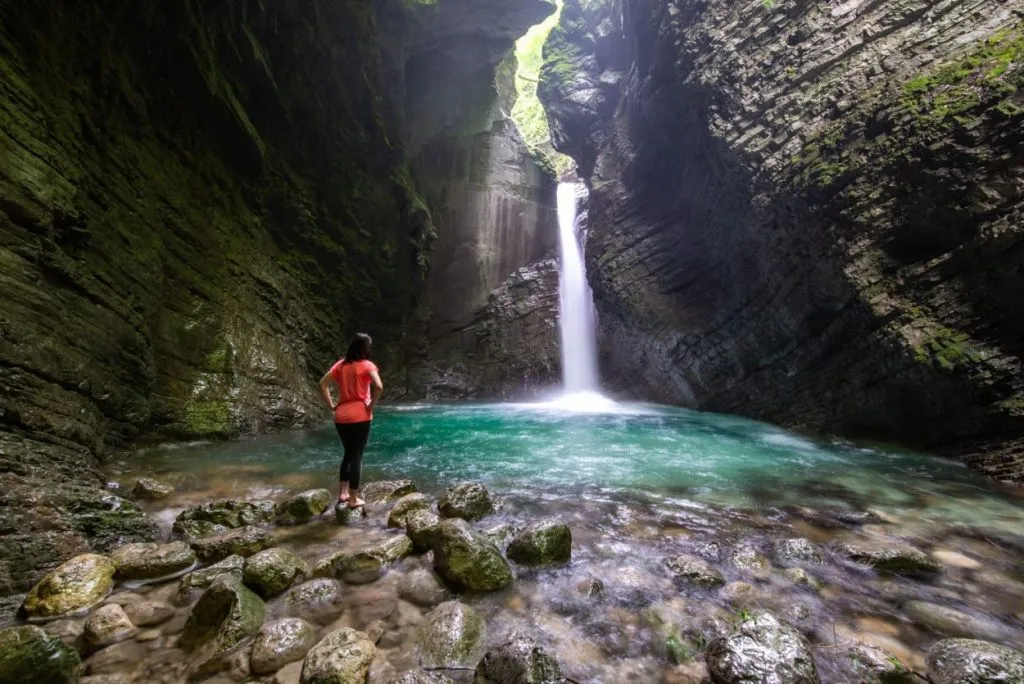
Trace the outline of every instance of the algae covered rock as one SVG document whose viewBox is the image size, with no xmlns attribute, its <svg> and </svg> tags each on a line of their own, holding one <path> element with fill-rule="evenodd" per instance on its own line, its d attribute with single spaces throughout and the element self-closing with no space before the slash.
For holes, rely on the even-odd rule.
<svg viewBox="0 0 1024 684">
<path fill-rule="evenodd" d="M 168 576 L 186 570 L 196 563 L 196 554 L 187 543 L 179 541 L 166 544 L 148 543 L 137 543 L 125 545 L 117 550 L 110 556 L 116 567 L 115 577 L 120 580 L 136 580 L 153 579 Z"/>
<path fill-rule="evenodd" d="M 755 549 L 749 546 L 744 545 L 735 549 L 730 557 L 730 561 L 733 566 L 748 573 L 756 575 L 761 574 L 768 569 L 769 564 L 766 558 Z"/>
<path fill-rule="evenodd" d="M 264 624 L 256 635 L 253 645 L 250 664 L 252 672 L 257 675 L 272 673 L 289 663 L 302 660 L 310 649 L 316 642 L 316 628 L 304 620 L 296 618 L 284 618 Z"/>
<path fill-rule="evenodd" d="M 939 573 L 941 566 L 937 561 L 918 549 L 902 543 L 876 543 L 853 541 L 848 541 L 837 544 L 838 550 L 846 557 L 860 564 L 867 565 L 882 573 L 895 574 L 919 578 L 929 578 Z"/>
<path fill-rule="evenodd" d="M 113 586 L 116 567 L 113 561 L 104 556 L 93 554 L 85 554 L 70 559 L 48 574 L 33 587 L 24 600 L 23 607 L 27 616 L 31 618 L 48 618 L 75 612 L 89 607 L 98 602 L 108 594 Z"/>
<path fill-rule="evenodd" d="M 918 681 L 917 677 L 894 656 L 875 646 L 860 642 L 855 642 L 846 649 L 846 658 L 858 683 L 869 684 L 913 684 Z"/>
<path fill-rule="evenodd" d="M 758 682 L 764 684 L 818 684 L 819 680 L 814 660 L 807 641 L 798 631 L 767 612 L 757 612 L 744 620 L 732 634 L 717 638 L 710 643 L 706 652 L 707 664 L 714 680 L 724 682 Z"/>
<path fill-rule="evenodd" d="M 219 561 L 232 555 L 247 557 L 271 547 L 276 543 L 269 532 L 261 528 L 249 526 L 231 530 L 222 534 L 193 541 L 192 546 L 200 560 L 207 563 Z"/>
<path fill-rule="evenodd" d="M 360 491 L 362 498 L 369 503 L 388 503 L 395 501 L 408 494 L 414 493 L 417 489 L 413 481 L 407 480 L 392 480 L 375 482 L 364 485 Z"/>
<path fill-rule="evenodd" d="M 261 551 L 246 559 L 243 569 L 243 582 L 265 599 L 276 596 L 284 591 L 297 580 L 309 575 L 309 568 L 305 561 L 291 551 L 280 547 L 276 547 Z"/>
<path fill-rule="evenodd" d="M 487 652 L 476 668 L 473 684 L 559 684 L 567 681 L 563 676 L 558 660 L 530 639 L 517 635 L 508 642 Z"/>
<path fill-rule="evenodd" d="M 338 502 L 334 509 L 337 522 L 341 525 L 347 525 L 354 521 L 366 518 L 367 515 L 365 507 L 352 508 L 346 503 L 342 502 Z"/>
<path fill-rule="evenodd" d="M 18 626 L 0 630 L 0 682 L 7 684 L 72 684 L 78 681 L 82 666 L 80 657 L 77 651 L 64 643 L 61 639 L 35 626 Z"/>
<path fill-rule="evenodd" d="M 192 651 L 196 673 L 208 672 L 216 667 L 218 661 L 235 650 L 243 641 L 256 634 L 262 625 L 265 614 L 265 606 L 262 600 L 238 580 L 228 575 L 221 575 L 215 579 L 194 606 L 188 618 L 179 643 L 185 650 Z"/>
<path fill-rule="evenodd" d="M 232 555 L 208 567 L 193 571 L 183 577 L 174 600 L 178 605 L 185 605 L 198 598 L 202 591 L 209 587 L 213 580 L 222 575 L 229 575 L 241 581 L 245 559 L 238 555 Z"/>
<path fill-rule="evenodd" d="M 318 577 L 336 577 L 350 584 L 363 584 L 375 581 L 385 574 L 390 564 L 409 555 L 412 551 L 412 542 L 406 535 L 398 535 L 376 543 L 359 550 L 338 552 L 319 561 L 313 569 L 313 574 Z"/>
<path fill-rule="evenodd" d="M 479 520 L 494 511 L 493 502 L 488 491 L 481 483 L 463 482 L 453 486 L 446 491 L 439 502 L 438 509 L 443 518 L 459 518 L 469 521 Z"/>
<path fill-rule="evenodd" d="M 173 526 L 173 531 L 189 540 L 223 533 L 231 529 L 268 524 L 274 519 L 275 507 L 273 501 L 265 500 L 247 501 L 226 500 L 199 505 L 189 508 L 178 515 Z"/>
<path fill-rule="evenodd" d="M 427 568 L 418 568 L 404 575 L 399 586 L 399 596 L 403 599 L 418 606 L 431 607 L 443 602 L 449 598 L 449 593 L 436 574 Z"/>
<path fill-rule="evenodd" d="M 456 518 L 445 520 L 439 525 L 433 549 L 435 570 L 447 581 L 456 587 L 478 591 L 493 591 L 505 587 L 513 581 L 513 571 L 496 546 L 482 534 L 472 529 L 465 520 Z"/>
<path fill-rule="evenodd" d="M 303 492 L 287 499 L 276 506 L 276 523 L 284 525 L 293 525 L 307 522 L 327 511 L 333 499 L 331 492 L 326 489 L 316 489 Z"/>
<path fill-rule="evenodd" d="M 86 622 L 84 628 L 84 636 L 88 643 L 97 647 L 103 647 L 117 643 L 135 635 L 138 631 L 137 627 L 132 623 L 122 607 L 116 604 L 106 604 L 95 610 Z"/>
<path fill-rule="evenodd" d="M 389 514 L 387 526 L 398 528 L 405 528 L 407 517 L 412 511 L 419 510 L 429 510 L 431 504 L 429 499 L 426 495 L 419 493 L 411 493 L 400 498 L 393 506 Z"/>
<path fill-rule="evenodd" d="M 370 666 L 376 654 L 376 648 L 367 635 L 361 632 L 346 627 L 327 635 L 311 649 L 304 659 L 300 678 L 301 684 L 361 684 L 366 681 Z"/>
<path fill-rule="evenodd" d="M 825 562 L 820 547 L 809 540 L 804 538 L 790 538 L 776 541 L 774 548 L 774 556 L 777 562 L 782 565 L 807 564 L 819 565 Z"/>
<path fill-rule="evenodd" d="M 434 513 L 427 508 L 413 510 L 408 512 L 405 525 L 406 533 L 411 540 L 416 551 L 425 552 L 432 548 L 441 519 Z"/>
<path fill-rule="evenodd" d="M 309 580 L 292 588 L 285 596 L 284 602 L 287 613 L 293 616 L 298 616 L 315 621 L 324 617 L 333 616 L 341 610 L 341 604 L 343 597 L 343 589 L 340 582 L 332 578 L 325 578 L 321 577 Z"/>
<path fill-rule="evenodd" d="M 946 639 L 936 643 L 927 651 L 926 659 L 929 674 L 934 684 L 1006 684 L 1024 682 L 1024 653 L 1001 645 L 985 641 L 970 639 Z"/>
<path fill-rule="evenodd" d="M 666 566 L 675 576 L 690 584 L 706 587 L 717 587 L 725 584 L 725 578 L 721 573 L 710 566 L 707 562 L 700 558 L 692 555 L 683 554 L 666 561 Z"/>
<path fill-rule="evenodd" d="M 136 483 L 132 490 L 132 497 L 137 500 L 157 500 L 165 498 L 171 495 L 176 488 L 172 485 L 162 481 L 150 478 L 140 478 Z"/>
<path fill-rule="evenodd" d="M 531 567 L 543 567 L 565 563 L 570 560 L 572 537 L 568 525 L 554 521 L 543 521 L 529 526 L 515 537 L 506 549 L 508 557 L 519 564 Z"/>
<path fill-rule="evenodd" d="M 483 619 L 470 607 L 458 601 L 449 601 L 439 605 L 427 615 L 418 632 L 417 643 L 421 666 L 427 669 L 458 668 L 475 667 L 483 654 L 485 646 L 485 625 Z"/>
</svg>

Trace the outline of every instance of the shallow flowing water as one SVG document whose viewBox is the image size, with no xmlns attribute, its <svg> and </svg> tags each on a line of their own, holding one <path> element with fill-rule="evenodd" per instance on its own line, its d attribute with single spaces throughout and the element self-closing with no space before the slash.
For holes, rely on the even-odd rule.
<svg viewBox="0 0 1024 684">
<path fill-rule="evenodd" d="M 847 681 L 844 645 L 856 638 L 880 645 L 918 671 L 924 671 L 923 651 L 942 635 L 903 610 L 908 601 L 917 600 L 952 607 L 976 619 L 988 638 L 1018 647 L 1024 645 L 1024 504 L 1019 491 L 1002 491 L 957 463 L 899 450 L 835 440 L 815 440 L 750 420 L 651 405 L 595 403 L 586 412 L 561 405 L 433 404 L 399 406 L 378 410 L 364 464 L 364 480 L 410 478 L 426 493 L 436 496 L 456 480 L 482 481 L 503 503 L 500 511 L 477 524 L 483 529 L 502 523 L 525 524 L 542 517 L 559 517 L 571 526 L 574 538 L 573 561 L 563 568 L 537 572 L 520 570 L 511 589 L 463 599 L 488 616 L 488 639 L 495 644 L 517 629 L 541 638 L 552 646 L 570 675 L 579 681 L 684 681 L 689 665 L 673 666 L 670 644 L 682 642 L 699 663 L 701 645 L 733 624 L 739 611 L 766 608 L 785 615 L 811 638 L 824 681 Z M 239 442 L 153 448 L 114 468 L 111 475 L 128 483 L 134 475 L 161 475 L 180 484 L 175 499 L 149 507 L 167 528 L 184 505 L 224 498 L 276 498 L 311 487 L 334 487 L 341 448 L 332 428 Z M 943 562 L 942 573 L 930 581 L 881 576 L 841 557 L 833 542 L 845 539 L 910 543 Z M 335 550 L 385 535 L 386 506 L 370 506 L 368 519 L 343 528 L 331 519 L 277 531 L 280 541 L 313 562 Z M 738 550 L 756 550 L 771 560 L 774 540 L 805 536 L 825 547 L 825 563 L 806 567 L 812 584 L 795 584 L 777 560 L 753 571 L 732 559 Z M 703 555 L 731 584 L 713 591 L 679 585 L 665 569 L 664 560 L 682 553 Z M 425 561 L 410 557 L 371 587 L 395 594 L 404 574 Z M 414 664 L 408 642 L 381 652 L 397 670 Z M 599 598 L 583 596 L 576 586 L 590 577 L 602 580 L 606 592 Z M 345 618 L 361 628 L 358 608 Z"/>
</svg>

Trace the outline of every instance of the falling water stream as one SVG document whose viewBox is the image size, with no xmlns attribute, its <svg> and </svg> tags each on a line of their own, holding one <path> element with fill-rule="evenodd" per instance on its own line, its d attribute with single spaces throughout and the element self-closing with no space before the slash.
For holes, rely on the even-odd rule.
<svg viewBox="0 0 1024 684">
<path fill-rule="evenodd" d="M 561 260 L 560 265 L 560 317 L 561 355 L 563 367 L 563 386 L 566 394 L 597 393 L 599 388 L 596 346 L 595 321 L 592 292 L 587 281 L 582 249 L 577 238 L 576 224 L 578 199 L 584 187 L 577 183 L 560 183 L 557 190 L 557 201 Z"/>
</svg>

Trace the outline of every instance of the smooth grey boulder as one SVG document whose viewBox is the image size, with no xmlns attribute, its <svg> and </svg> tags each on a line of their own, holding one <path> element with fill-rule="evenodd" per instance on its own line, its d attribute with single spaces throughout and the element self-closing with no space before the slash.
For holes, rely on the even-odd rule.
<svg viewBox="0 0 1024 684">
<path fill-rule="evenodd" d="M 341 502 L 337 502 L 334 509 L 336 520 L 340 525 L 349 525 L 353 520 L 364 519 L 368 516 L 365 507 L 351 508 L 347 503 Z"/>
<path fill-rule="evenodd" d="M 280 503 L 275 507 L 276 523 L 283 525 L 293 525 L 305 523 L 322 514 L 328 509 L 334 498 L 330 491 L 326 489 L 315 489 L 306 491 L 291 497 Z"/>
<path fill-rule="evenodd" d="M 407 512 L 405 528 L 407 536 L 411 539 L 415 550 L 422 553 L 432 548 L 441 521 L 440 517 L 426 507 Z"/>
<path fill-rule="evenodd" d="M 442 518 L 460 518 L 471 522 L 480 519 L 493 512 L 494 504 L 488 491 L 482 484 L 470 482 L 462 482 L 451 487 L 444 493 L 437 507 Z"/>
<path fill-rule="evenodd" d="M 110 556 L 116 567 L 115 577 L 120 580 L 145 580 L 166 577 L 185 571 L 196 563 L 196 554 L 187 543 L 179 541 L 166 544 L 148 543 L 133 543 L 120 547 Z"/>
<path fill-rule="evenodd" d="M 405 528 L 408 515 L 413 511 L 420 510 L 429 510 L 431 503 L 429 498 L 425 495 L 421 493 L 412 493 L 399 498 L 392 507 L 388 519 L 388 527 L 399 528 Z"/>
<path fill-rule="evenodd" d="M 198 598 L 202 591 L 209 587 L 213 580 L 222 575 L 229 575 L 241 581 L 245 559 L 238 555 L 232 555 L 208 567 L 193 571 L 182 578 L 179 588 L 174 600 L 177 605 L 186 605 Z"/>
<path fill-rule="evenodd" d="M 315 578 L 293 587 L 285 596 L 284 601 L 286 612 L 292 616 L 300 616 L 308 620 L 317 622 L 326 618 L 332 618 L 341 611 L 341 605 L 343 597 L 343 590 L 340 582 L 332 578 Z"/>
<path fill-rule="evenodd" d="M 157 500 L 165 498 L 171 495 L 175 489 L 174 485 L 152 478 L 140 478 L 136 483 L 132 490 L 132 498 L 139 500 Z"/>
<path fill-rule="evenodd" d="M 484 654 L 486 633 L 484 621 L 472 608 L 458 601 L 449 601 L 439 605 L 428 614 L 419 629 L 416 644 L 421 666 L 427 669 L 462 668 L 474 668 Z"/>
<path fill-rule="evenodd" d="M 516 634 L 509 642 L 487 652 L 477 666 L 474 675 L 473 684 L 561 684 L 567 681 L 563 675 L 558 661 L 532 640 Z"/>
<path fill-rule="evenodd" d="M 173 532 L 189 540 L 220 534 L 229 530 L 243 527 L 264 525 L 273 521 L 275 514 L 274 502 L 267 500 L 244 501 L 234 500 L 224 500 L 190 507 L 178 515 L 173 526 Z"/>
<path fill-rule="evenodd" d="M 301 661 L 316 642 L 317 631 L 313 625 L 299 618 L 289 617 L 266 623 L 261 628 L 254 639 L 250 662 L 251 670 L 256 675 L 269 674 L 292 662 Z"/>
<path fill-rule="evenodd" d="M 29 592 L 23 602 L 23 610 L 29 618 L 49 618 L 74 613 L 90 607 L 105 597 L 113 587 L 116 565 L 107 557 L 95 554 L 83 554 L 70 559 L 42 578 Z"/>
<path fill-rule="evenodd" d="M 206 563 L 216 562 L 233 555 L 248 557 L 275 545 L 274 537 L 266 530 L 258 527 L 249 526 L 231 530 L 222 534 L 193 541 L 192 546 L 200 560 Z"/>
<path fill-rule="evenodd" d="M 179 641 L 180 646 L 191 653 L 193 674 L 200 675 L 216 672 L 226 666 L 225 657 L 234 652 L 244 641 L 257 633 L 264 621 L 265 607 L 263 601 L 240 581 L 229 575 L 221 575 L 212 582 L 193 607 Z"/>
<path fill-rule="evenodd" d="M 990 618 L 978 616 L 938 604 L 922 601 L 910 601 L 903 605 L 903 612 L 915 623 L 943 636 L 972 638 L 990 641 L 1000 641 L 1007 635 L 1007 629 L 999 622 Z"/>
<path fill-rule="evenodd" d="M 414 493 L 418 490 L 412 480 L 404 479 L 406 480 L 391 480 L 374 482 L 365 485 L 360 489 L 360 494 L 365 501 L 369 503 L 389 503 L 395 501 L 408 494 Z"/>
<path fill-rule="evenodd" d="M 361 684 L 366 681 L 370 666 L 376 654 L 375 646 L 366 634 L 349 628 L 343 628 L 327 635 L 311 649 L 304 659 L 300 680 L 301 684 Z"/>
<path fill-rule="evenodd" d="M 122 606 L 129 620 L 137 627 L 148 627 L 165 622 L 175 614 L 175 608 L 161 601 L 143 600 Z"/>
<path fill-rule="evenodd" d="M 511 568 L 496 546 L 480 533 L 472 529 L 464 519 L 445 519 L 439 526 L 433 549 L 434 557 L 434 569 L 448 582 L 457 588 L 478 591 L 493 591 L 503 588 L 512 582 L 514 577 Z"/>
<path fill-rule="evenodd" d="M 877 647 L 861 642 L 855 642 L 846 648 L 845 655 L 858 684 L 915 684 L 920 680 L 908 669 L 893 655 Z"/>
<path fill-rule="evenodd" d="M 880 572 L 919 578 L 929 578 L 939 573 L 942 568 L 937 561 L 918 549 L 908 545 L 899 543 L 874 543 L 855 541 L 847 541 L 836 544 L 838 551 L 854 562 L 871 567 Z"/>
<path fill-rule="evenodd" d="M 765 572 L 769 566 L 768 560 L 760 553 L 755 549 L 749 546 L 740 546 L 734 550 L 730 557 L 731 564 L 736 568 L 756 576 Z"/>
<path fill-rule="evenodd" d="M 246 559 L 243 568 L 243 582 L 264 599 L 269 599 L 283 592 L 295 582 L 309 575 L 309 568 L 306 562 L 292 551 L 279 547 L 275 547 L 258 552 Z"/>
<path fill-rule="evenodd" d="M 934 684 L 1017 684 L 1024 681 L 1024 652 L 986 641 L 970 639 L 947 639 L 935 643 L 928 651 L 926 657 L 928 672 Z"/>
<path fill-rule="evenodd" d="M 805 538 L 790 538 L 776 541 L 774 545 L 774 559 L 781 565 L 791 565 L 806 564 L 821 565 L 824 561 L 823 553 L 818 545 Z"/>
<path fill-rule="evenodd" d="M 417 568 L 406 574 L 399 584 L 399 596 L 405 600 L 422 607 L 432 607 L 448 599 L 450 594 L 437 575 L 431 570 L 424 568 Z"/>
<path fill-rule="evenodd" d="M 492 526 L 483 530 L 483 534 L 497 546 L 503 548 L 523 529 L 521 525 L 509 522 L 504 522 Z"/>
<path fill-rule="evenodd" d="M 522 565 L 535 568 L 564 564 L 570 560 L 572 540 L 571 530 L 566 524 L 550 520 L 532 524 L 513 538 L 506 551 L 508 558 Z"/>
<path fill-rule="evenodd" d="M 120 642 L 137 634 L 139 630 L 130 620 L 121 606 L 116 604 L 105 604 L 92 612 L 85 624 L 83 633 L 86 641 L 92 646 L 100 648 Z"/>
<path fill-rule="evenodd" d="M 79 681 L 82 664 L 78 652 L 66 644 L 59 638 L 35 626 L 25 625 L 0 630 L 0 682 L 7 684 L 73 684 Z"/>
<path fill-rule="evenodd" d="M 742 621 L 738 628 L 729 635 L 713 639 L 706 651 L 706 660 L 713 679 L 718 682 L 772 684 L 819 684 L 819 679 L 814 660 L 807 641 L 797 630 L 768 613 L 758 611 Z"/>
<path fill-rule="evenodd" d="M 391 537 L 359 550 L 338 552 L 317 562 L 313 570 L 313 575 L 317 577 L 336 577 L 350 584 L 365 584 L 375 581 L 385 574 L 390 564 L 409 555 L 412 551 L 412 541 L 404 534 Z"/>
<path fill-rule="evenodd" d="M 666 566 L 674 575 L 689 584 L 706 587 L 717 587 L 725 584 L 725 578 L 721 573 L 713 568 L 705 561 L 699 557 L 683 554 L 676 557 L 666 560 Z"/>
</svg>

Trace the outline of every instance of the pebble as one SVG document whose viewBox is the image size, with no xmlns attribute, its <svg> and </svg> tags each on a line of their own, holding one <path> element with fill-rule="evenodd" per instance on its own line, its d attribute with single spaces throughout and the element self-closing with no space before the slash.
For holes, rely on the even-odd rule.
<svg viewBox="0 0 1024 684">
<path fill-rule="evenodd" d="M 981 563 L 959 552 L 947 549 L 937 549 L 932 551 L 931 555 L 942 564 L 953 567 L 968 569 L 977 569 L 981 567 Z"/>
</svg>

